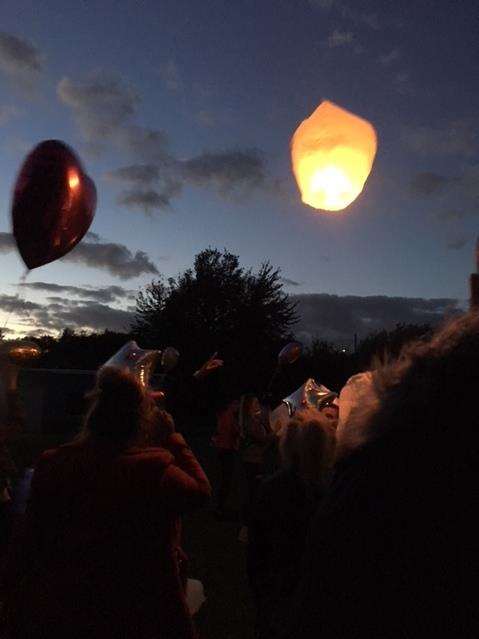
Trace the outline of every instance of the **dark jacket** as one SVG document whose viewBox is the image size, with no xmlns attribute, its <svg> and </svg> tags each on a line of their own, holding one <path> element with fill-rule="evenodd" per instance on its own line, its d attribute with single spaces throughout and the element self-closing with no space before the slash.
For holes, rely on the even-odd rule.
<svg viewBox="0 0 479 639">
<path fill-rule="evenodd" d="M 90 442 L 67 445 L 43 454 L 33 475 L 31 500 L 27 510 L 25 528 L 10 557 L 6 578 L 6 625 L 11 637 L 92 639 L 110 637 L 134 637 L 140 639 L 192 639 L 194 632 L 186 606 L 179 570 L 180 514 L 204 504 L 210 495 L 209 481 L 180 434 L 170 436 L 167 450 L 162 448 L 115 450 L 109 445 Z"/>
<path fill-rule="evenodd" d="M 414 639 L 427 637 L 470 638 L 479 636 L 476 601 L 478 578 L 476 514 L 472 505 L 478 472 L 473 470 L 472 453 L 458 452 L 457 442 L 461 437 L 459 423 L 456 441 L 451 441 L 449 434 L 405 430 L 388 432 L 352 454 L 339 465 L 334 481 L 315 518 L 304 565 L 304 573 L 284 636 L 288 639 L 348 639 L 357 637 Z"/>
<path fill-rule="evenodd" d="M 285 606 L 289 606 L 290 600 L 297 586 L 301 573 L 303 556 L 307 534 L 311 519 L 321 498 L 321 490 L 316 486 L 304 481 L 293 469 L 281 470 L 262 482 L 257 498 L 253 506 L 249 532 L 248 555 L 248 574 L 257 607 L 258 629 L 261 637 L 276 637 L 276 626 L 281 623 L 282 612 Z"/>
</svg>

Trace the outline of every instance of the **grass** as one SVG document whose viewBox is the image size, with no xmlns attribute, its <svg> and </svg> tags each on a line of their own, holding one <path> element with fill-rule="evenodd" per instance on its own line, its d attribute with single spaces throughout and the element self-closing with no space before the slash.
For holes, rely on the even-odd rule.
<svg viewBox="0 0 479 639">
<path fill-rule="evenodd" d="M 207 600 L 198 616 L 197 625 L 201 637 L 207 639 L 253 639 L 254 614 L 246 580 L 245 565 L 245 546 L 237 541 L 238 525 L 233 523 L 215 521 L 211 512 L 202 511 L 188 518 L 184 526 L 184 547 L 191 560 L 190 576 L 199 579 L 203 583 Z"/>
</svg>

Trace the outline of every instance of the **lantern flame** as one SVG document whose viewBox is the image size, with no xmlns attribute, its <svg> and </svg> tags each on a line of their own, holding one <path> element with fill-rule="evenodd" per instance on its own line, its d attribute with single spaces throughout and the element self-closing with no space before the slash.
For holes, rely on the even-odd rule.
<svg viewBox="0 0 479 639">
<path fill-rule="evenodd" d="M 377 139 L 375 131 L 370 123 L 328 101 L 324 101 L 311 116 L 302 122 L 293 135 L 291 148 L 293 171 L 304 203 L 318 209 L 333 211 L 343 210 L 359 196 L 370 173 L 377 148 Z"/>
</svg>

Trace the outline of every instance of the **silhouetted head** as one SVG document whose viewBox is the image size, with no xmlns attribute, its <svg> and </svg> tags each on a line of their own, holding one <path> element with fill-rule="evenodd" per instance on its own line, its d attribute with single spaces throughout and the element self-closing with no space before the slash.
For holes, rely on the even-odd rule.
<svg viewBox="0 0 479 639">
<path fill-rule="evenodd" d="M 95 388 L 90 394 L 91 405 L 86 417 L 84 433 L 86 435 L 120 444 L 139 440 L 145 433 L 149 429 L 154 409 L 153 403 L 142 385 L 134 376 L 127 372 L 113 367 L 104 367 L 99 371 Z"/>
<path fill-rule="evenodd" d="M 343 452 L 375 439 L 392 430 L 401 431 L 410 435 L 412 445 L 423 446 L 426 440 L 429 446 L 441 445 L 452 449 L 462 443 L 467 448 L 477 429 L 475 414 L 475 400 L 479 393 L 479 313 L 471 312 L 449 323 L 435 333 L 430 340 L 406 346 L 397 360 L 389 362 L 375 371 L 372 382 L 376 398 L 350 428 L 350 435 L 340 444 Z"/>
<path fill-rule="evenodd" d="M 334 462 L 335 442 L 335 429 L 331 421 L 315 409 L 301 411 L 291 419 L 283 430 L 280 439 L 280 451 L 283 465 L 294 469 L 306 480 L 320 482 L 325 479 Z"/>
</svg>

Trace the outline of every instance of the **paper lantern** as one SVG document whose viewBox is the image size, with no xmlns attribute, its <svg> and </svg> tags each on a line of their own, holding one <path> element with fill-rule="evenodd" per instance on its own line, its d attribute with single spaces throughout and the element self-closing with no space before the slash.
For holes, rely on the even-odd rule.
<svg viewBox="0 0 479 639">
<path fill-rule="evenodd" d="M 360 194 L 371 171 L 377 147 L 377 137 L 373 126 L 365 120 L 328 101 L 323 101 L 311 116 L 302 122 L 294 133 L 291 144 L 292 167 L 304 203 L 314 208 L 330 211 L 339 211 L 351 204 Z"/>
</svg>

